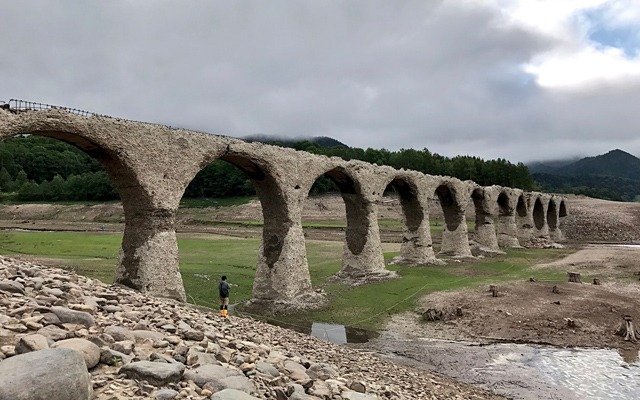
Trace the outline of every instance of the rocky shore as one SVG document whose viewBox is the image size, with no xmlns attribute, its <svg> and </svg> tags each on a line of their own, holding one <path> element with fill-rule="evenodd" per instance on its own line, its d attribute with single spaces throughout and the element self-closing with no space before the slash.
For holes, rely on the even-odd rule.
<svg viewBox="0 0 640 400">
<path fill-rule="evenodd" d="M 104 284 L 65 270 L 45 267 L 0 257 L 0 399 L 28 399 L 66 400 L 85 399 L 270 399 L 287 400 L 319 399 L 350 400 L 389 399 L 495 399 L 502 398 L 480 389 L 422 371 L 398 365 L 377 357 L 373 354 L 327 343 L 312 337 L 250 319 L 234 317 L 222 318 L 215 311 L 198 309 L 189 305 L 163 299 L 147 297 L 126 288 Z"/>
</svg>

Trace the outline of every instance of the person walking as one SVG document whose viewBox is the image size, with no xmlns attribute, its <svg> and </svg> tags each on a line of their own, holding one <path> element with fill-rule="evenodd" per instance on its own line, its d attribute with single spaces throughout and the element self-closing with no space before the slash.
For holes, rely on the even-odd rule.
<svg viewBox="0 0 640 400">
<path fill-rule="evenodd" d="M 223 275 L 219 284 L 220 309 L 220 315 L 224 317 L 228 315 L 229 296 L 230 288 L 230 284 L 226 281 L 227 277 Z"/>
</svg>

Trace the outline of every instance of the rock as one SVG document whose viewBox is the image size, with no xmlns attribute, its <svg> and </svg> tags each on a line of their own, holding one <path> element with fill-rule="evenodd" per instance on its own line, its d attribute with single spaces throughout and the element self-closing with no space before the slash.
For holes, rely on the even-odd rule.
<svg viewBox="0 0 640 400">
<path fill-rule="evenodd" d="M 106 347 L 101 349 L 100 362 L 107 365 L 124 365 L 129 363 L 132 361 L 133 357 L 116 351 Z"/>
<path fill-rule="evenodd" d="M 331 378 L 339 376 L 339 374 L 335 368 L 335 367 L 329 364 L 323 363 L 317 363 L 312 365 L 307 371 L 307 374 L 313 379 L 318 379 L 325 380 Z"/>
<path fill-rule="evenodd" d="M 164 340 L 165 336 L 165 335 L 159 332 L 148 330 L 133 330 L 131 332 L 137 340 L 140 340 L 149 339 L 153 341 L 159 341 Z"/>
<path fill-rule="evenodd" d="M 214 392 L 228 388 L 236 389 L 250 394 L 254 390 L 253 385 L 249 379 L 236 370 L 217 365 L 208 364 L 199 367 L 193 370 L 186 371 L 183 377 L 187 380 L 191 380 L 202 389 L 206 383 L 211 383 L 214 389 Z"/>
<path fill-rule="evenodd" d="M 349 385 L 349 389 L 361 393 L 366 393 L 366 387 L 364 383 L 362 382 L 353 382 Z"/>
<path fill-rule="evenodd" d="M 158 386 L 164 386 L 170 383 L 176 383 L 181 380 L 185 367 L 183 364 L 177 363 L 162 363 L 147 361 L 141 361 L 128 364 L 119 369 L 119 373 L 124 374 L 130 378 L 138 380 L 145 380 L 151 384 Z"/>
<path fill-rule="evenodd" d="M 156 400 L 168 400 L 175 399 L 179 394 L 178 392 L 172 389 L 162 389 L 158 391 L 157 391 L 154 396 Z"/>
<path fill-rule="evenodd" d="M 0 399 L 21 400 L 89 400 L 92 396 L 92 384 L 83 359 L 77 352 L 69 349 L 45 349 L 15 356 L 0 362 Z"/>
<path fill-rule="evenodd" d="M 211 398 L 211 400 L 259 400 L 259 398 L 250 395 L 244 392 L 233 389 L 225 389 L 215 393 Z"/>
<path fill-rule="evenodd" d="M 136 336 L 129 330 L 123 327 L 117 326 L 107 326 L 103 332 L 109 335 L 116 341 L 129 341 L 136 342 Z"/>
<path fill-rule="evenodd" d="M 280 376 L 280 374 L 277 368 L 276 368 L 272 365 L 266 362 L 262 361 L 258 361 L 257 363 L 256 361 L 256 369 L 261 373 L 271 376 L 275 378 Z"/>
<path fill-rule="evenodd" d="M 75 311 L 65 307 L 55 306 L 50 309 L 60 320 L 63 323 L 70 323 L 83 325 L 88 328 L 89 328 L 95 325 L 95 321 L 92 315 L 88 313 L 80 311 Z"/>
<path fill-rule="evenodd" d="M 134 341 L 124 340 L 123 341 L 119 341 L 115 342 L 110 345 L 111 349 L 115 350 L 116 351 L 127 355 L 131 354 L 134 348 Z"/>
<path fill-rule="evenodd" d="M 204 333 L 196 330 L 189 330 L 185 332 L 184 331 L 183 337 L 184 339 L 189 340 L 198 341 L 202 341 L 205 337 Z"/>
<path fill-rule="evenodd" d="M 53 325 L 48 325 L 38 330 L 37 333 L 45 337 L 54 341 L 57 341 L 65 339 L 69 336 L 70 332 Z"/>
<path fill-rule="evenodd" d="M 99 363 L 101 356 L 101 351 L 99 347 L 93 343 L 85 339 L 75 338 L 57 341 L 52 347 L 55 348 L 66 348 L 71 349 L 80 353 L 85 361 L 87 368 L 91 369 Z"/>
<path fill-rule="evenodd" d="M 17 282 L 9 280 L 3 280 L 1 281 L 0 282 L 0 291 L 8 292 L 10 293 L 14 293 L 25 294 L 24 287 L 23 285 Z"/>
<path fill-rule="evenodd" d="M 377 400 L 378 398 L 377 396 L 360 393 L 353 391 L 346 391 L 341 394 L 341 395 L 344 400 Z"/>
<path fill-rule="evenodd" d="M 42 350 L 48 348 L 49 348 L 48 342 L 46 337 L 42 335 L 38 334 L 33 334 L 22 337 L 15 346 L 15 350 L 16 354 L 22 354 L 34 351 Z"/>
</svg>

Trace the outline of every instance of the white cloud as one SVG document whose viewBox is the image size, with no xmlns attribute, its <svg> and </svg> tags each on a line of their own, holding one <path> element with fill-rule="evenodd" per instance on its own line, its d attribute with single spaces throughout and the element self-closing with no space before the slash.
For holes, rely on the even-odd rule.
<svg viewBox="0 0 640 400">
<path fill-rule="evenodd" d="M 44 0 L 24 0 L 3 5 L 0 28 L 0 55 L 0 92 L 5 99 L 13 97 L 81 108 L 111 115 L 236 136 L 263 132 L 291 137 L 327 135 L 357 147 L 426 148 L 444 155 L 468 154 L 483 157 L 501 157 L 516 161 L 608 151 L 615 146 L 639 155 L 640 112 L 640 83 L 637 60 L 614 46 L 602 46 L 589 39 L 593 28 L 602 22 L 637 33 L 639 1 L 571 0 L 483 0 L 324 2 L 193 0 L 188 3 L 163 0 L 149 4 L 129 1 L 55 3 Z"/>
</svg>

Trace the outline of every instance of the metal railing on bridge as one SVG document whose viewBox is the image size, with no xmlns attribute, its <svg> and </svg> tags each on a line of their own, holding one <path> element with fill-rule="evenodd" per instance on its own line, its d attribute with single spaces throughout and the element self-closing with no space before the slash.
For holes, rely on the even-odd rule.
<svg viewBox="0 0 640 400">
<path fill-rule="evenodd" d="M 27 101 L 16 99 L 10 99 L 9 102 L 4 104 L 4 108 L 5 108 L 12 112 L 17 113 L 25 112 L 29 111 L 48 110 L 52 109 L 61 110 L 85 117 L 95 116 L 100 115 L 95 113 L 83 110 L 72 108 L 52 105 L 43 103 Z"/>
</svg>

